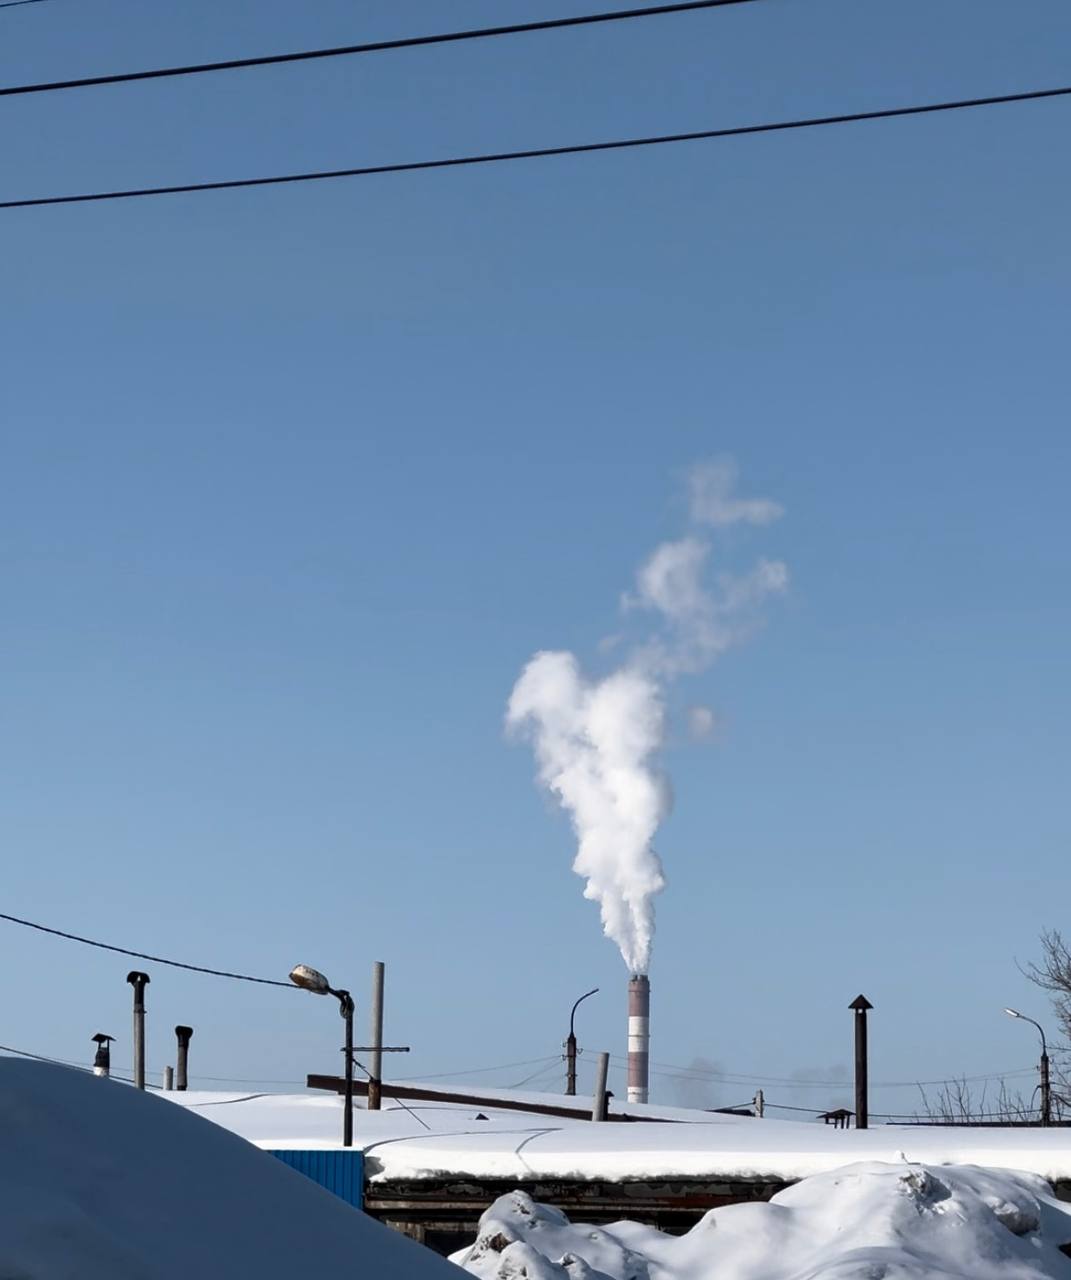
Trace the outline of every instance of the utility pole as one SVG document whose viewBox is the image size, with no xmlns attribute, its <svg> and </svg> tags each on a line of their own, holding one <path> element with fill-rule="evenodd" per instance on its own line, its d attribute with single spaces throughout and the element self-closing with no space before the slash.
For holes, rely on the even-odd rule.
<svg viewBox="0 0 1071 1280">
<path fill-rule="evenodd" d="M 127 976 L 127 981 L 134 988 L 133 1003 L 134 1086 L 144 1091 L 145 1085 L 145 1016 L 144 987 L 150 983 L 150 975 L 139 971 L 131 971 Z"/>
<path fill-rule="evenodd" d="M 566 1050 L 567 1075 L 566 1096 L 575 1096 L 576 1092 L 577 1075 L 576 1071 L 577 1061 L 577 1042 L 574 1027 L 575 1016 L 578 1006 L 587 998 L 597 993 L 599 989 L 595 988 L 578 998 L 571 1009 L 569 1032 L 565 1046 Z"/>
<path fill-rule="evenodd" d="M 763 1119 L 764 1113 L 764 1093 L 762 1089 L 758 1089 L 754 1097 L 753 1102 L 755 1109 L 756 1116 Z"/>
<path fill-rule="evenodd" d="M 1040 1076 L 1041 1108 L 1041 1126 L 1050 1126 L 1052 1122 L 1052 1096 L 1049 1058 L 1047 1051 L 1047 1042 L 1044 1030 L 1040 1023 L 1014 1009 L 1005 1008 L 1004 1013 L 1011 1017 L 1031 1023 L 1038 1030 L 1041 1041 Z"/>
<path fill-rule="evenodd" d="M 1041 1086 L 1042 1126 L 1048 1126 L 1052 1124 L 1051 1086 L 1049 1057 L 1046 1050 L 1042 1055 L 1040 1064 L 1041 1072 Z"/>
<path fill-rule="evenodd" d="M 855 1097 L 856 1129 L 868 1129 L 868 1057 L 867 1034 L 867 1012 L 874 1007 L 861 993 L 849 1006 L 855 1013 Z"/>
<path fill-rule="evenodd" d="M 375 962 L 373 966 L 373 978 L 370 1017 L 371 1043 L 370 1066 L 367 1103 L 368 1110 L 377 1111 L 381 1109 L 382 1087 L 382 1055 L 384 1000 L 384 985 L 385 967 L 383 962 Z"/>
<path fill-rule="evenodd" d="M 598 1055 L 596 1067 L 596 1078 L 593 1104 L 592 1121 L 605 1121 L 607 1116 L 607 1084 L 609 1064 L 609 1052 L 603 1052 Z"/>
</svg>

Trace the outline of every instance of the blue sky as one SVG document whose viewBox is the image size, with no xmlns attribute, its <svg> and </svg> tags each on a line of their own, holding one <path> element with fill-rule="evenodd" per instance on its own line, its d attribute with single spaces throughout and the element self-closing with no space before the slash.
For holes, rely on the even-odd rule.
<svg viewBox="0 0 1071 1280">
<path fill-rule="evenodd" d="M 582 1043 L 623 1053 L 624 967 L 572 874 L 569 826 L 535 788 L 530 752 L 503 740 L 504 704 L 520 667 L 538 647 L 573 648 L 593 670 L 636 566 L 658 541 L 682 533 L 681 475 L 699 458 L 734 456 L 744 491 L 784 505 L 780 523 L 733 537 L 732 554 L 785 559 L 793 585 L 758 637 L 672 692 L 673 709 L 708 701 L 725 721 L 716 741 L 666 751 L 677 803 L 657 842 L 667 871 L 652 971 L 655 1062 L 707 1061 L 746 1075 L 831 1077 L 851 1063 L 849 1000 L 870 996 L 875 1080 L 925 1079 L 1029 1066 L 1034 1040 L 998 1012 L 1008 1002 L 1043 1016 L 1044 1000 L 1017 973 L 1066 891 L 1068 678 L 1066 336 L 1069 111 L 1065 100 L 927 118 L 474 170 L 4 214 L 0 490 L 3 910 L 160 954 L 272 976 L 311 962 L 362 997 L 372 960 L 388 962 L 390 1040 L 413 1044 L 407 1075 L 554 1055 L 574 996 L 601 985 L 583 1012 Z M 271 173 L 732 124 L 1064 84 L 1071 13 L 1059 0 L 901 0 L 896 4 L 771 0 L 719 11 L 403 54 L 4 101 L 4 197 Z M 53 0 L 0 13 L 0 78 L 5 84 L 584 11 L 579 3 L 190 3 L 147 8 L 114 0 Z M 152 969 L 150 1067 L 167 1061 L 175 1022 L 194 1024 L 193 1074 L 293 1080 L 333 1064 L 337 1020 L 313 999 Z M 2 1042 L 76 1059 L 103 1028 L 129 1057 L 127 962 L 3 926 L 0 949 L 9 973 Z M 837 1092 L 770 1087 L 768 1096 L 825 1105 Z M 916 1105 L 905 1089 L 874 1096 L 872 1110 Z"/>
</svg>

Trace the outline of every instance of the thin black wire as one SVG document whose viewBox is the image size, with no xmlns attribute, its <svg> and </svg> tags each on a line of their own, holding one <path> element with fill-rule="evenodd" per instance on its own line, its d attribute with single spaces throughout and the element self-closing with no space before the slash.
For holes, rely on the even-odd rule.
<svg viewBox="0 0 1071 1280">
<path fill-rule="evenodd" d="M 289 982 L 257 977 L 239 973 L 219 970 L 172 960 L 97 941 L 0 912 L 0 919 L 41 932 L 101 949 L 185 970 L 265 985 L 270 985 L 297 991 L 299 989 Z"/>
<path fill-rule="evenodd" d="M 519 1088 L 541 1077 L 548 1076 L 553 1072 L 557 1072 L 559 1068 L 560 1059 L 556 1055 L 554 1061 L 538 1069 L 520 1081 L 504 1087 L 511 1089 Z"/>
<path fill-rule="evenodd" d="M 388 1095 L 425 1128 L 430 1132 L 432 1128 L 422 1118 L 399 1097 L 395 1094 Z M 374 1078 L 368 1068 L 355 1057 L 352 1058 L 353 1063 L 362 1070 L 371 1082 Z"/>
<path fill-rule="evenodd" d="M 94 1070 L 83 1064 L 69 1060 L 65 1060 L 26 1051 L 10 1046 L 0 1044 L 0 1052 L 8 1053 L 17 1056 L 54 1065 L 59 1065 L 88 1074 L 92 1074 Z M 134 1079 L 111 1072 L 109 1078 L 129 1084 L 133 1084 Z M 147 1082 L 147 1087 L 151 1089 L 160 1089 L 160 1086 Z"/>
<path fill-rule="evenodd" d="M 454 1077 L 491 1073 L 508 1069 L 560 1061 L 560 1055 L 555 1054 L 536 1059 L 524 1060 L 493 1066 L 470 1069 L 466 1071 L 458 1071 L 430 1074 L 424 1073 L 408 1076 L 392 1076 L 393 1081 L 400 1082 L 410 1080 L 421 1082 Z"/>
<path fill-rule="evenodd" d="M 768 1077 L 757 1074 L 734 1072 L 705 1072 L 700 1069 L 653 1061 L 650 1073 L 670 1078 L 736 1085 L 777 1085 L 787 1088 L 842 1088 L 852 1084 L 848 1079 L 818 1081 L 793 1079 L 788 1077 Z M 996 1080 L 1036 1074 L 1037 1068 L 1032 1066 L 999 1072 L 934 1080 L 884 1081 L 870 1081 L 870 1088 L 907 1088 Z M 611 1061 L 627 1062 L 626 1058 L 611 1054 Z"/>
<path fill-rule="evenodd" d="M 68 1060 L 59 1059 L 22 1050 L 6 1045 L 0 1044 L 0 1051 L 26 1058 L 57 1065 L 61 1065 L 85 1071 L 90 1069 L 81 1064 Z"/>
<path fill-rule="evenodd" d="M 4 0 L 4 2 L 0 4 L 0 9 L 11 7 L 18 7 L 22 5 L 44 2 L 44 0 Z"/>
<path fill-rule="evenodd" d="M 83 203 L 297 183 L 450 168 L 609 151 L 812 128 L 1031 101 L 1071 95 L 1071 86 L 1058 88 L 849 113 L 647 137 L 451 157 L 442 159 L 375 165 L 265 177 L 181 184 L 69 195 L 0 201 L 0 209 Z"/>
<path fill-rule="evenodd" d="M 755 0 L 689 0 L 680 2 L 483 28 L 463 30 L 272 55 L 268 55 L 48 82 L 32 83 L 0 88 L 0 96 L 31 94 L 275 65 L 329 58 L 365 54 L 598 24 L 755 2 Z M 20 3 L 29 3 L 37 0 L 16 0 Z"/>
</svg>

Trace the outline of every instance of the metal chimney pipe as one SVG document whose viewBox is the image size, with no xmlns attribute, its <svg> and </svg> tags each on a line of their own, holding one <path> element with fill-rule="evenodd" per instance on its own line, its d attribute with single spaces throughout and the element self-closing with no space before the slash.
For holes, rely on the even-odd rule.
<svg viewBox="0 0 1071 1280">
<path fill-rule="evenodd" d="M 110 1076 L 110 1043 L 115 1038 L 103 1033 L 96 1033 L 91 1039 L 98 1045 L 94 1058 L 93 1071 L 96 1076 L 106 1078 Z"/>
<path fill-rule="evenodd" d="M 165 1065 L 163 1072 L 163 1091 L 167 1092 L 173 1090 L 174 1076 L 172 1065 Z"/>
<path fill-rule="evenodd" d="M 177 1042 L 177 1052 L 175 1080 L 175 1091 L 186 1091 L 188 1087 L 188 1058 L 189 1044 L 193 1034 L 193 1028 L 180 1025 L 175 1027 L 175 1031 Z"/>
<path fill-rule="evenodd" d="M 133 1020 L 134 1076 L 134 1086 L 143 1090 L 145 1086 L 145 1015 L 144 988 L 150 981 L 149 975 L 139 971 L 131 971 L 127 976 L 127 980 L 134 988 Z"/>
<path fill-rule="evenodd" d="M 628 990 L 628 1056 L 627 1099 L 631 1104 L 648 1102 L 649 1085 L 650 985 L 647 975 L 637 974 L 630 979 Z"/>
</svg>

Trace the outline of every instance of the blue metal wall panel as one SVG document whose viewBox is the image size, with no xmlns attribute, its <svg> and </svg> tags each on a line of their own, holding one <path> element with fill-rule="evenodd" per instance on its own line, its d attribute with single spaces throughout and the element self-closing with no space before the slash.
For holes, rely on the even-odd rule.
<svg viewBox="0 0 1071 1280">
<path fill-rule="evenodd" d="M 275 1149 L 270 1152 L 286 1164 L 308 1177 L 349 1204 L 359 1209 L 363 1207 L 363 1153 L 359 1150 L 293 1150 Z"/>
</svg>

